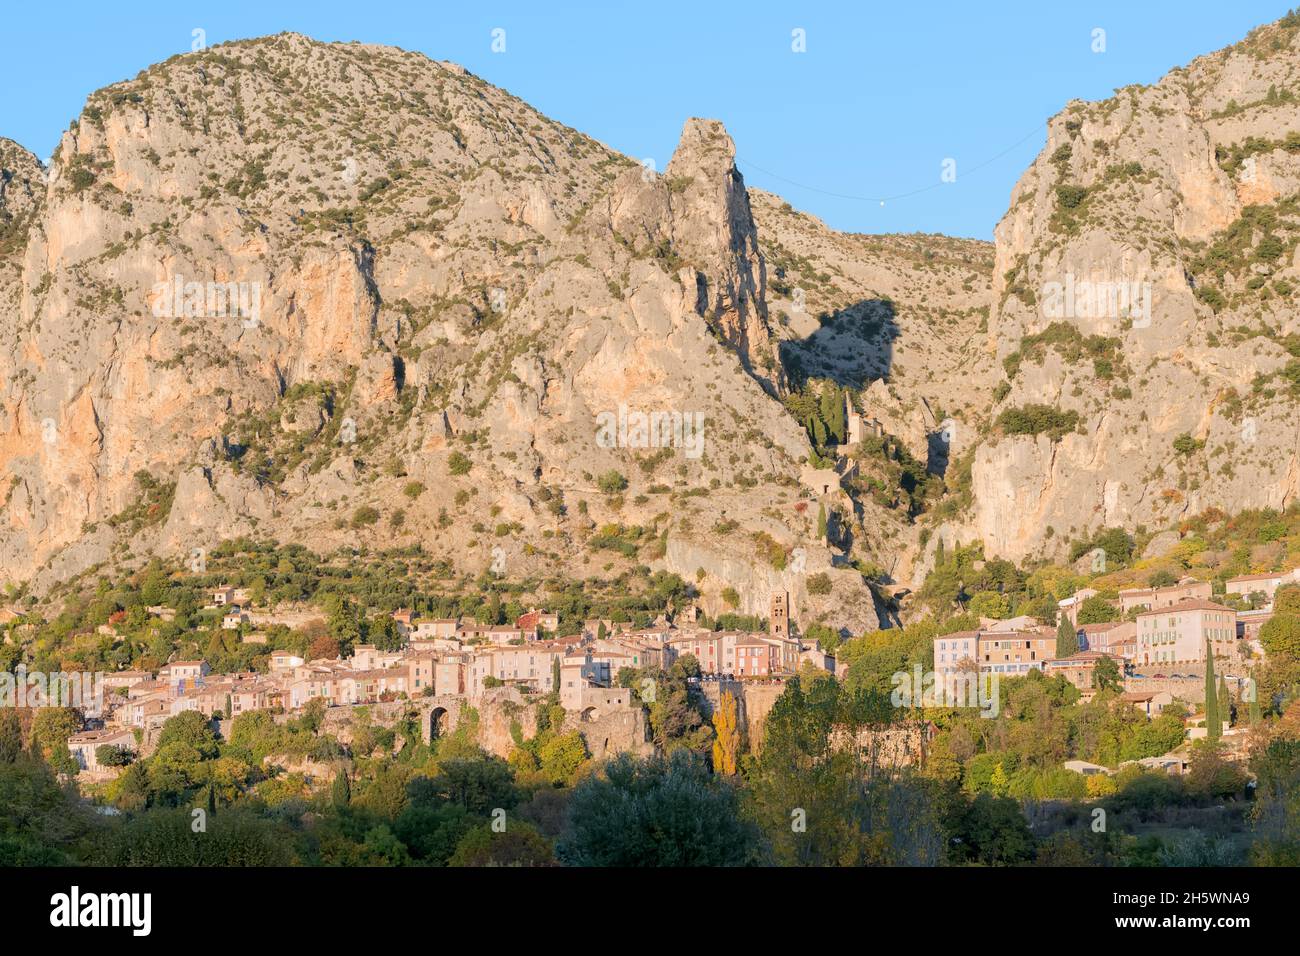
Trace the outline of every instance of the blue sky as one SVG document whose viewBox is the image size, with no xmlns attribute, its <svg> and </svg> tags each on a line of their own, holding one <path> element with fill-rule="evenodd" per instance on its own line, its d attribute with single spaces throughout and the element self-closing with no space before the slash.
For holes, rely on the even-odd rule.
<svg viewBox="0 0 1300 956">
<path fill-rule="evenodd" d="M 902 3 L 696 2 L 622 3 L 457 2 L 232 2 L 214 4 L 13 4 L 6 10 L 0 44 L 0 132 L 46 158 L 90 92 L 191 47 L 193 29 L 203 28 L 208 44 L 293 29 L 319 39 L 387 43 L 460 63 L 556 119 L 634 157 L 666 165 L 686 116 L 723 119 L 737 144 L 738 163 L 749 184 L 774 191 L 838 229 L 866 232 L 921 231 L 990 238 L 1016 179 L 1044 142 L 1044 121 L 1072 98 L 1100 99 L 1125 84 L 1153 82 L 1170 68 L 1242 38 L 1252 27 L 1284 15 L 1288 3 L 1259 0 L 1104 2 Z M 956 160 L 956 182 L 940 182 L 943 161 Z M 505 30 L 505 52 L 492 52 L 492 30 Z M 804 30 L 806 52 L 792 52 L 792 30 Z M 1093 30 L 1105 30 L 1105 52 L 1093 53 Z"/>
</svg>

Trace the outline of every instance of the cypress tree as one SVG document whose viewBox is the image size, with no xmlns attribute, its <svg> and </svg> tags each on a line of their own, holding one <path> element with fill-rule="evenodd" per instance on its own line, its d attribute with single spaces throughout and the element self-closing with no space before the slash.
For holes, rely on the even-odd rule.
<svg viewBox="0 0 1300 956">
<path fill-rule="evenodd" d="M 827 537 L 828 529 L 827 516 L 824 502 L 819 504 L 817 531 L 819 539 L 824 541 Z"/>
<path fill-rule="evenodd" d="M 837 444 L 843 444 L 846 430 L 845 400 L 841 389 L 833 385 L 827 385 L 823 390 L 820 397 L 820 418 L 825 422 L 827 435 Z"/>
<path fill-rule="evenodd" d="M 341 810 L 349 806 L 351 797 L 349 780 L 345 771 L 341 769 L 336 776 L 332 790 L 332 801 L 335 809 Z"/>
<path fill-rule="evenodd" d="M 1230 727 L 1232 724 L 1232 713 L 1231 700 L 1227 684 L 1223 677 L 1218 677 L 1217 710 L 1221 721 L 1226 722 Z"/>
<path fill-rule="evenodd" d="M 1207 738 L 1211 741 L 1216 741 L 1220 738 L 1222 729 L 1221 716 L 1218 711 L 1218 699 L 1212 649 L 1207 639 L 1206 646 L 1205 703 Z"/>
<path fill-rule="evenodd" d="M 1066 616 L 1062 614 L 1062 619 L 1058 626 L 1055 657 L 1059 659 L 1071 656 L 1079 651 L 1077 631 Z"/>
<path fill-rule="evenodd" d="M 827 428 L 820 418 L 815 418 L 812 420 L 813 432 L 813 443 L 816 448 L 820 449 L 826 447 L 829 443 L 829 437 Z"/>
</svg>

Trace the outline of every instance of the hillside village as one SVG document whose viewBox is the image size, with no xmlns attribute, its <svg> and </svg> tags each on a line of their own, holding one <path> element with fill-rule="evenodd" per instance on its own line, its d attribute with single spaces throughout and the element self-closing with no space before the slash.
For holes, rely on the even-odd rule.
<svg viewBox="0 0 1300 956">
<path fill-rule="evenodd" d="M 49 163 L 0 141 L 0 865 L 857 865 L 1300 865 L 1300 325 L 1300 145 L 1295 127 L 1300 14 L 1291 14 L 1228 48 L 1098 104 L 1072 102 L 1047 124 L 1047 146 L 1019 182 L 995 241 L 838 233 L 774 195 L 747 189 L 723 123 L 690 117 L 662 174 L 568 128 L 459 66 L 391 47 L 317 41 L 296 32 L 193 50 L 91 94 Z M 1095 289 L 1124 289 L 1124 315 L 1076 309 Z M 222 840 L 188 829 L 196 811 Z"/>
<path fill-rule="evenodd" d="M 756 713 L 744 715 L 755 735 L 761 733 L 761 717 L 790 678 L 809 668 L 846 679 L 847 670 L 815 640 L 801 639 L 789 618 L 787 594 L 772 595 L 768 631 L 715 630 L 696 625 L 693 604 L 644 628 L 607 619 L 584 621 L 579 633 L 559 637 L 559 615 L 533 608 L 509 625 L 484 625 L 455 618 L 423 618 L 404 608 L 390 614 L 398 647 L 384 651 L 371 644 L 356 644 L 348 657 L 309 659 L 288 649 L 268 650 L 259 672 L 215 673 L 205 660 L 173 660 L 154 672 L 126 670 L 104 675 L 104 702 L 66 742 L 86 781 L 101 782 L 122 772 L 122 753 L 148 755 L 166 721 L 189 711 L 224 724 L 244 713 L 267 710 L 289 719 L 316 702 L 334 710 L 401 701 L 427 702 L 423 731 L 431 739 L 449 730 L 460 707 L 482 705 L 486 699 L 526 701 L 553 695 L 581 731 L 612 714 L 627 718 L 611 745 L 606 722 L 603 743 L 584 733 L 589 753 L 604 759 L 621 752 L 644 753 L 651 738 L 638 701 L 619 677 L 646 667 L 665 669 L 684 657 L 696 663 L 701 694 L 708 686 L 714 703 L 725 690 Z M 951 695 L 936 705 L 971 706 L 957 687 L 962 677 L 1007 679 L 1035 672 L 1065 678 L 1087 701 L 1101 688 L 1121 690 L 1122 700 L 1150 718 L 1178 704 L 1205 710 L 1207 658 L 1213 657 L 1212 681 L 1245 713 L 1255 691 L 1250 669 L 1266 657 L 1258 632 L 1272 617 L 1277 589 L 1300 584 L 1300 569 L 1238 576 L 1226 581 L 1226 604 L 1215 601 L 1211 583 L 1187 578 L 1169 586 L 1119 589 L 1114 605 L 1116 620 L 1080 622 L 1081 610 L 1100 592 L 1086 587 L 1059 601 L 1059 625 L 1046 625 L 1027 615 L 1003 620 L 984 618 L 977 629 L 952 631 L 933 638 L 934 683 Z M 246 587 L 222 586 L 208 592 L 214 624 L 249 645 L 266 645 L 266 627 L 302 625 L 316 619 L 309 607 L 253 608 Z M 1182 774 L 1191 758 L 1186 746 L 1141 760 L 1142 765 Z M 923 763 L 927 734 L 919 731 L 892 756 L 902 764 Z M 1230 727 L 1222 732 L 1229 759 L 1245 759 L 1245 730 Z M 1187 742 L 1206 736 L 1205 720 L 1188 714 Z M 1088 774 L 1111 770 L 1076 760 L 1066 765 Z M 152 605 L 149 615 L 169 619 L 175 611 Z M 100 636 L 116 637 L 112 625 L 100 625 Z"/>
<path fill-rule="evenodd" d="M 425 698 L 437 704 L 426 724 L 430 738 L 447 730 L 447 713 L 463 704 L 477 705 L 500 688 L 520 699 L 555 694 L 561 706 L 583 725 L 617 712 L 640 718 L 640 706 L 618 682 L 619 673 L 649 667 L 663 669 L 686 655 L 699 662 L 700 678 L 726 688 L 748 680 L 767 683 L 779 694 L 782 678 L 794 675 L 805 664 L 833 674 L 836 662 L 814 641 L 806 643 L 790 635 L 785 595 L 774 595 L 768 632 L 718 631 L 693 626 L 693 607 L 672 622 L 663 617 L 648 629 L 608 620 L 587 620 L 578 634 L 557 638 L 558 616 L 543 610 L 530 610 L 510 626 L 484 626 L 451 618 L 422 619 L 403 609 L 390 615 L 401 647 L 386 652 L 366 644 L 356 645 L 347 659 L 307 659 L 288 650 L 269 651 L 263 673 L 213 673 L 205 660 L 171 661 L 156 672 L 122 671 L 105 676 L 104 711 L 90 719 L 93 726 L 68 738 L 69 749 L 90 780 L 114 776 L 121 768 L 102 765 L 97 756 L 100 747 L 147 751 L 166 720 L 190 710 L 219 721 L 260 709 L 293 716 L 317 700 L 332 709 Z M 247 590 L 225 586 L 213 590 L 208 610 L 220 609 L 219 628 L 239 633 L 244 644 L 265 644 L 267 637 L 257 626 L 300 624 L 313 618 L 302 610 L 258 611 L 246 608 Z M 633 730 L 613 747 L 587 742 L 592 752 L 604 758 L 621 751 L 643 752 L 649 739 L 645 722 L 633 719 Z M 167 607 L 149 607 L 152 615 L 169 615 Z M 105 624 L 99 632 L 112 638 L 114 628 Z"/>
</svg>

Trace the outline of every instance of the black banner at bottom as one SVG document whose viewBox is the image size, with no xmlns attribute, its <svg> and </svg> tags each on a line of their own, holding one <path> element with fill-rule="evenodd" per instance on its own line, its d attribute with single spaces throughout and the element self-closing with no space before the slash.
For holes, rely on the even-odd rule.
<svg viewBox="0 0 1300 956">
<path fill-rule="evenodd" d="M 1282 914 L 1288 879 L 1276 871 L 1248 869 L 1013 869 L 719 870 L 715 871 L 464 869 L 401 869 L 107 870 L 95 869 L 0 869 L 11 925 L 20 932 L 143 945 L 216 939 L 227 933 L 268 942 L 374 942 L 375 928 L 401 918 L 415 932 L 426 919 L 436 921 L 444 931 L 488 929 L 495 935 L 529 940 L 538 927 L 572 919 L 594 926 L 623 913 L 639 922 L 652 914 L 675 932 L 697 926 L 715 933 L 722 924 L 736 937 L 765 931 L 773 919 L 838 921 L 868 911 L 875 920 L 908 925 L 983 925 L 1094 934 L 1200 933 L 1230 944 L 1234 933 L 1259 929 L 1277 931 L 1292 924 Z"/>
</svg>

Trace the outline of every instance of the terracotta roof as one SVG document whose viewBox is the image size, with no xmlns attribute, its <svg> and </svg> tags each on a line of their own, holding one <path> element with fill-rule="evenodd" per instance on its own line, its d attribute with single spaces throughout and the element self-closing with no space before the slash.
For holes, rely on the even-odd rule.
<svg viewBox="0 0 1300 956">
<path fill-rule="evenodd" d="M 1139 612 L 1138 617 L 1194 610 L 1211 610 L 1232 612 L 1232 608 L 1204 599 L 1186 599 L 1173 605 Z"/>
<path fill-rule="evenodd" d="M 134 740 L 134 732 L 129 729 L 103 729 L 74 733 L 68 739 L 68 744 L 81 743 L 93 743 L 97 741 L 127 736 Z"/>
<path fill-rule="evenodd" d="M 1293 575 L 1293 571 L 1276 572 L 1242 575 L 1228 579 L 1228 583 L 1268 580 L 1287 577 Z"/>
</svg>

